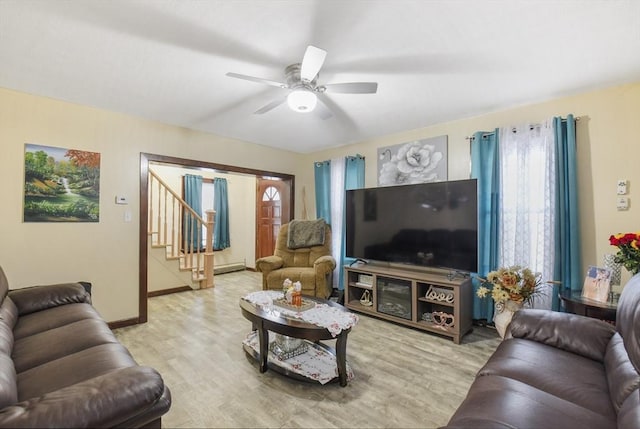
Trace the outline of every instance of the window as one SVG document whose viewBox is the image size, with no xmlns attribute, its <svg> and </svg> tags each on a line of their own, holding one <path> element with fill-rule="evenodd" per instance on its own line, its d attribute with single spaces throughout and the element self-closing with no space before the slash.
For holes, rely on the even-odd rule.
<svg viewBox="0 0 640 429">
<path fill-rule="evenodd" d="M 202 200 L 201 205 L 203 213 L 199 214 L 206 220 L 206 215 L 205 211 L 213 209 L 214 199 L 215 195 L 214 194 L 214 189 L 213 180 L 209 179 L 203 179 L 202 188 Z"/>
<path fill-rule="evenodd" d="M 262 196 L 262 201 L 280 201 L 280 196 L 279 192 L 276 187 L 270 186 L 265 189 L 265 190 Z"/>
<path fill-rule="evenodd" d="M 501 129 L 500 134 L 500 217 L 499 225 L 500 237 L 499 266 L 521 265 L 541 273 L 543 279 L 553 279 L 554 253 L 555 206 L 555 159 L 553 126 L 550 122 L 542 125 L 531 127 L 527 125 L 512 129 Z M 534 306 L 538 308 L 551 308 L 551 287 L 535 299 Z"/>
<path fill-rule="evenodd" d="M 213 180 L 211 179 L 204 178 L 202 185 L 202 202 L 201 200 L 202 213 L 200 213 L 201 217 L 206 221 L 206 210 L 212 210 L 214 206 L 214 199 L 215 197 Z M 202 244 L 203 249 L 206 245 L 206 228 L 202 228 Z"/>
</svg>

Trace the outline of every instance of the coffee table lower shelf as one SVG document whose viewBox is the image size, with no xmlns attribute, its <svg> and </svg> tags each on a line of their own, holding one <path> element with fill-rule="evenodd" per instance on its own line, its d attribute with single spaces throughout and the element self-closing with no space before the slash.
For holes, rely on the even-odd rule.
<svg viewBox="0 0 640 429">
<path fill-rule="evenodd" d="M 285 360 L 281 360 L 269 350 L 267 364 L 268 368 L 284 375 L 300 381 L 316 382 L 322 384 L 339 381 L 335 352 L 331 347 L 321 343 L 315 343 L 305 340 L 308 345 L 308 350 L 304 353 Z M 251 331 L 243 341 L 243 350 L 252 358 L 259 362 L 259 342 L 257 331 Z M 346 363 L 347 375 L 347 380 L 350 381 L 354 378 L 353 372 L 348 362 Z M 270 345 L 273 340 L 270 337 Z"/>
</svg>

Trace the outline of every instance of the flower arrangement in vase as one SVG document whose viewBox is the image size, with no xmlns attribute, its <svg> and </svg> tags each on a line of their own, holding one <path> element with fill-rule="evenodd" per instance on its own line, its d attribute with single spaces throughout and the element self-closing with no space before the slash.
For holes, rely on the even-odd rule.
<svg viewBox="0 0 640 429">
<path fill-rule="evenodd" d="M 617 247 L 618 251 L 615 255 L 614 262 L 621 264 L 633 275 L 640 273 L 640 233 L 620 233 L 622 234 L 611 235 L 609 239 L 610 244 Z"/>
<path fill-rule="evenodd" d="M 481 285 L 476 292 L 478 297 L 485 298 L 489 293 L 496 304 L 496 312 L 494 316 L 494 323 L 501 337 L 503 339 L 508 325 L 514 313 L 520 309 L 526 301 L 528 304 L 533 299 L 535 295 L 541 293 L 539 286 L 542 284 L 540 273 L 534 273 L 530 269 L 519 266 L 510 266 L 489 272 L 486 279 L 482 278 L 477 278 L 481 281 Z"/>
</svg>

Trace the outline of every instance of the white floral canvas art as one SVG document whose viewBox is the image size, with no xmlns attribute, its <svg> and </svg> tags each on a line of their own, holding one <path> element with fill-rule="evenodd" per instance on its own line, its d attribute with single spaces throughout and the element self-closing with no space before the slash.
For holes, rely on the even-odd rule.
<svg viewBox="0 0 640 429">
<path fill-rule="evenodd" d="M 412 184 L 447 180 L 447 135 L 432 138 L 417 140 L 392 146 L 378 148 L 378 186 L 386 186 Z"/>
</svg>

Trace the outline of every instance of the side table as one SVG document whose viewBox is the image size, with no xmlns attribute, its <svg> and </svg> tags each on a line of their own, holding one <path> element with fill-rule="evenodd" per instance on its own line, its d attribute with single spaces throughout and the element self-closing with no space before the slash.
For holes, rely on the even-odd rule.
<svg viewBox="0 0 640 429">
<path fill-rule="evenodd" d="M 581 296 L 581 291 L 562 291 L 559 295 L 563 306 L 568 313 L 571 313 L 599 319 L 610 323 L 615 324 L 617 311 L 617 301 L 600 302 L 585 298 Z"/>
</svg>

